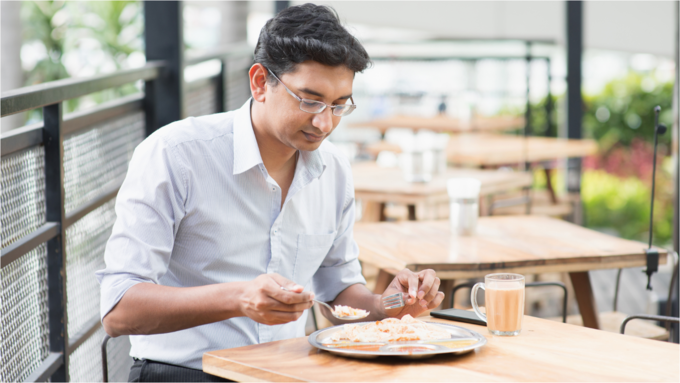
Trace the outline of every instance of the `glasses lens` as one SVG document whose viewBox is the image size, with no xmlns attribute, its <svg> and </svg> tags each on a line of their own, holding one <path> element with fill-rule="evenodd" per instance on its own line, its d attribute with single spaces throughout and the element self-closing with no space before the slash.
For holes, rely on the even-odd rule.
<svg viewBox="0 0 680 383">
<path fill-rule="evenodd" d="M 316 114 L 321 112 L 325 109 L 326 105 L 322 102 L 306 99 L 302 99 L 300 103 L 300 109 L 303 111 Z"/>
<path fill-rule="evenodd" d="M 346 116 L 352 113 L 353 111 L 356 107 L 356 105 L 350 104 L 346 105 L 338 105 L 334 108 L 333 113 L 334 115 L 339 116 Z"/>
</svg>

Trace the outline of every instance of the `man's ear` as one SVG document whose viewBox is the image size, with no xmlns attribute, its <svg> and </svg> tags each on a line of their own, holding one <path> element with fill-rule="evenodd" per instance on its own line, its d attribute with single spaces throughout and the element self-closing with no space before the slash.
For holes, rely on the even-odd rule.
<svg viewBox="0 0 680 383">
<path fill-rule="evenodd" d="M 263 65 L 259 63 L 255 63 L 249 70 L 249 76 L 251 93 L 254 100 L 258 102 L 265 102 L 266 85 L 266 79 L 267 69 Z"/>
</svg>

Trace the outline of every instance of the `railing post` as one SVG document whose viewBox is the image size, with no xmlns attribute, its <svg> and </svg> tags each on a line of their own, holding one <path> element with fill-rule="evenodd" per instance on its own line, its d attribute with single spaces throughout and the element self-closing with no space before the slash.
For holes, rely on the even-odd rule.
<svg viewBox="0 0 680 383">
<path fill-rule="evenodd" d="M 217 111 L 220 112 L 224 112 L 228 111 L 227 106 L 227 101 L 226 92 L 228 88 L 226 70 L 227 72 L 227 60 L 222 58 L 221 63 L 220 72 L 217 81 L 216 97 Z"/>
<path fill-rule="evenodd" d="M 46 209 L 46 222 L 57 222 L 60 226 L 60 233 L 54 238 L 47 242 L 48 288 L 49 328 L 49 335 L 50 351 L 63 353 L 63 363 L 50 378 L 54 382 L 64 382 L 69 380 L 69 357 L 67 353 L 68 337 L 66 274 L 65 235 L 63 224 L 65 216 L 64 203 L 64 169 L 63 165 L 62 102 L 43 107 L 44 124 L 43 139 L 45 147 L 45 187 Z"/>
<path fill-rule="evenodd" d="M 583 45 L 583 1 L 566 1 L 567 55 L 567 129 L 568 139 L 582 139 L 582 128 L 583 102 L 581 90 L 582 76 L 581 64 Z M 580 196 L 581 186 L 581 158 L 568 158 L 567 188 L 570 193 L 579 195 L 574 211 L 573 221 L 578 224 L 582 224 L 582 217 Z"/>
<path fill-rule="evenodd" d="M 182 27 L 182 11 L 183 7 L 181 1 L 144 1 L 145 21 L 145 48 L 147 61 L 162 60 L 166 63 L 158 79 L 145 83 L 145 103 L 147 135 L 165 125 L 184 118 L 183 98 L 183 53 L 184 49 Z"/>
</svg>

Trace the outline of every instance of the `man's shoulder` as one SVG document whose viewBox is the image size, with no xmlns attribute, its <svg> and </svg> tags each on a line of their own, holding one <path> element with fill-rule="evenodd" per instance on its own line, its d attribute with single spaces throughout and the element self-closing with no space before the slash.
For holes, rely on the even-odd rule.
<svg viewBox="0 0 680 383">
<path fill-rule="evenodd" d="M 170 147 L 174 147 L 197 141 L 211 141 L 229 135 L 233 133 L 233 129 L 234 111 L 229 112 L 212 114 L 198 117 L 190 117 L 174 122 L 162 127 L 156 131 L 145 140 L 151 143 L 161 144 Z"/>
</svg>

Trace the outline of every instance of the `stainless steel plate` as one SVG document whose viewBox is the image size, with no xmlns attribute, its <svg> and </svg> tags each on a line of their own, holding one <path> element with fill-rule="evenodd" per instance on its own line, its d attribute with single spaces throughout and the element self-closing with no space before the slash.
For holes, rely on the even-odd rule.
<svg viewBox="0 0 680 383">
<path fill-rule="evenodd" d="M 379 356 L 394 356 L 413 359 L 424 358 L 439 354 L 463 354 L 469 352 L 486 344 L 486 338 L 472 330 L 457 326 L 443 323 L 427 322 L 427 323 L 438 326 L 451 334 L 451 339 L 435 340 L 427 340 L 396 342 L 362 343 L 344 341 L 336 342 L 331 340 L 331 336 L 342 329 L 344 325 L 340 325 L 316 331 L 307 338 L 311 345 L 317 348 L 340 355 L 358 358 L 375 358 Z M 362 322 L 354 324 L 366 325 L 375 322 Z"/>
</svg>

